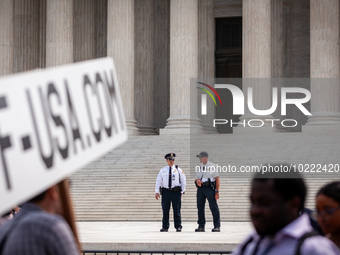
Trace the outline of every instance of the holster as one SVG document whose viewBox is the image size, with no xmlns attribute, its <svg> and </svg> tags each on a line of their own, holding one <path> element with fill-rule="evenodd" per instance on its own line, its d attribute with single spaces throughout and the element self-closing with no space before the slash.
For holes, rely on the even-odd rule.
<svg viewBox="0 0 340 255">
<path fill-rule="evenodd" d="M 211 187 L 215 190 L 216 190 L 216 180 L 215 182 L 211 182 L 210 179 L 209 179 Z"/>
<path fill-rule="evenodd" d="M 181 192 L 182 190 L 181 186 L 177 186 L 173 188 L 173 191 L 176 192 Z"/>
<path fill-rule="evenodd" d="M 163 188 L 161 186 L 159 189 L 159 193 L 161 196 L 163 192 Z"/>
</svg>

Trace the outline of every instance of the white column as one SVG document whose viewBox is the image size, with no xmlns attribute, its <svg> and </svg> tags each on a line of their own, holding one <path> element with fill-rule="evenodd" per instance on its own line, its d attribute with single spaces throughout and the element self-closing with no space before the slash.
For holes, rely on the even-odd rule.
<svg viewBox="0 0 340 255">
<path fill-rule="evenodd" d="M 284 71 L 283 65 L 284 61 L 283 48 L 284 43 L 283 32 L 283 0 L 276 0 L 271 2 L 271 20 L 272 18 L 271 25 L 272 23 L 271 32 L 271 51 L 272 56 L 271 69 L 272 67 L 271 74 L 271 78 L 283 78 L 283 69 Z"/>
<path fill-rule="evenodd" d="M 14 44 L 13 40 L 13 35 L 14 13 L 14 0 L 0 0 L 0 76 L 9 74 L 13 73 L 13 44 Z"/>
<path fill-rule="evenodd" d="M 340 130 L 340 107 L 339 100 L 340 96 L 339 77 L 340 66 L 339 61 L 339 0 L 330 0 L 324 1 L 310 0 L 311 42 L 311 93 L 312 97 L 311 102 L 311 110 L 312 116 L 308 117 L 307 125 L 303 126 L 303 131 L 316 130 L 329 130 L 333 129 Z"/>
<path fill-rule="evenodd" d="M 214 0 L 198 0 L 198 28 L 198 77 L 200 82 L 206 83 L 214 88 L 215 81 L 214 76 L 215 78 L 215 34 L 214 9 Z M 207 115 L 201 115 L 201 124 L 205 133 L 217 133 L 217 129 L 213 127 L 213 121 L 215 118 L 215 106 L 213 100 L 207 100 Z"/>
<path fill-rule="evenodd" d="M 243 14 L 242 18 L 243 26 L 242 30 L 243 32 L 243 50 L 242 54 L 243 58 L 243 78 L 271 78 L 271 0 L 243 0 Z"/>
<path fill-rule="evenodd" d="M 56 66 L 74 62 L 73 61 L 73 0 L 47 0 L 46 13 L 46 67 Z"/>
<path fill-rule="evenodd" d="M 184 133 L 195 132 L 203 132 L 196 112 L 191 113 L 192 106 L 197 108 L 197 104 L 189 105 L 191 104 L 190 99 L 192 97 L 196 98 L 197 89 L 191 91 L 190 78 L 197 78 L 198 72 L 198 0 L 171 0 L 170 5 L 170 116 L 167 121 L 167 126 L 163 129 L 160 130 L 160 134 Z"/>
<path fill-rule="evenodd" d="M 137 20 L 135 30 L 135 39 L 137 43 L 135 45 L 135 115 L 140 133 L 144 135 L 156 135 L 154 108 L 154 11 L 153 7 L 155 0 L 139 0 L 135 2 L 135 19 Z"/>
<path fill-rule="evenodd" d="M 45 68 L 46 66 L 46 0 L 40 0 L 39 6 L 40 8 L 39 22 L 40 26 L 39 31 L 40 29 L 39 37 L 40 35 L 39 42 L 39 67 L 41 68 Z"/>
<path fill-rule="evenodd" d="M 73 28 L 74 34 L 74 52 L 73 59 L 74 57 L 74 62 L 83 61 L 95 58 L 95 44 L 96 40 L 95 33 L 95 0 L 85 0 L 87 1 L 79 0 L 74 0 L 74 30 Z"/>
<path fill-rule="evenodd" d="M 40 19 L 39 15 L 40 9 L 40 0 L 15 0 L 14 17 L 14 72 L 21 72 L 26 71 L 40 67 L 40 53 L 39 49 L 40 43 Z"/>
<path fill-rule="evenodd" d="M 96 46 L 95 53 L 95 57 L 98 58 L 106 57 L 107 55 L 107 27 L 108 23 L 107 16 L 108 8 L 108 4 L 107 0 L 95 0 L 95 31 Z"/>
<path fill-rule="evenodd" d="M 248 110 L 247 100 L 248 88 L 251 87 L 253 91 L 253 104 L 255 109 L 260 110 L 267 110 L 271 108 L 272 102 L 272 91 L 270 79 L 272 70 L 271 52 L 271 0 L 243 0 L 243 12 L 242 19 L 243 25 L 242 64 L 243 80 L 242 84 L 245 97 L 245 114 L 240 118 L 240 122 L 247 121 L 250 119 L 272 119 L 272 115 L 262 116 L 254 115 Z M 239 128 L 234 128 L 232 132 L 237 132 L 245 130 L 242 124 L 237 127 Z M 252 129 L 252 130 L 263 131 L 269 129 L 261 128 Z M 266 123 L 271 126 L 270 122 L 263 121 Z M 257 79 L 259 78 L 268 78 L 266 79 Z"/>
<path fill-rule="evenodd" d="M 307 31 L 310 30 L 310 0 L 300 0 L 298 1 L 291 1 L 290 7 L 289 14 L 287 18 L 289 19 L 288 24 L 290 32 L 288 34 L 289 45 L 290 49 L 289 56 L 287 56 L 290 67 L 289 73 L 291 78 L 310 78 L 310 57 L 311 53 L 310 48 L 310 33 Z"/>
<path fill-rule="evenodd" d="M 134 48 L 135 39 L 134 34 L 135 31 L 134 26 L 135 22 L 134 17 L 134 0 L 108 0 L 108 10 L 107 55 L 113 58 L 115 63 L 122 99 L 126 121 L 128 131 L 129 135 L 138 135 L 139 133 L 134 115 L 134 88 L 135 76 L 134 65 L 135 61 Z"/>
<path fill-rule="evenodd" d="M 278 98 L 280 98 L 280 92 L 283 85 L 284 69 L 284 49 L 283 26 L 284 26 L 283 21 L 283 0 L 276 0 L 271 2 L 271 15 L 272 19 L 271 24 L 272 24 L 271 31 L 271 41 L 272 39 L 271 48 L 272 55 L 271 62 L 272 69 L 271 72 L 272 82 L 272 87 L 278 87 Z M 281 125 L 281 120 L 284 118 L 281 114 L 281 105 L 278 103 L 276 111 L 273 114 L 274 118 L 280 120 L 275 122 L 276 131 L 281 132 L 286 132 L 286 128 Z"/>
</svg>

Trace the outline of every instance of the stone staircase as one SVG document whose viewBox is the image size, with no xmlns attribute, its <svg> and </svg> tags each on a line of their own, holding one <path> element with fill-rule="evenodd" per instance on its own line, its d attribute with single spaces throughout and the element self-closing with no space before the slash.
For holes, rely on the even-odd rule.
<svg viewBox="0 0 340 255">
<path fill-rule="evenodd" d="M 155 200 L 154 193 L 155 181 L 160 169 L 166 165 L 164 157 L 166 153 L 173 152 L 177 154 L 175 163 L 183 169 L 187 178 L 187 190 L 182 199 L 182 221 L 197 221 L 197 215 L 194 164 L 198 164 L 198 159 L 194 157 L 201 149 L 210 152 L 210 160 L 221 165 L 226 162 L 239 167 L 244 164 L 256 165 L 273 162 L 286 162 L 298 164 L 313 163 L 339 163 L 340 145 L 340 134 L 335 132 L 324 134 L 283 133 L 249 135 L 242 134 L 206 135 L 197 137 L 184 135 L 168 136 L 148 136 L 130 137 L 126 143 L 71 176 L 71 188 L 76 214 L 78 221 L 161 221 L 162 213 L 160 201 Z M 227 175 L 221 172 L 221 184 L 219 204 L 222 221 L 248 221 L 249 199 L 250 182 L 252 174 Z M 310 178 L 306 179 L 309 190 L 307 202 L 307 207 L 314 208 L 314 200 L 315 192 L 324 184 L 333 179 L 337 179 L 337 175 L 321 175 L 316 178 Z M 208 221 L 212 221 L 211 213 L 206 203 L 206 217 Z"/>
</svg>

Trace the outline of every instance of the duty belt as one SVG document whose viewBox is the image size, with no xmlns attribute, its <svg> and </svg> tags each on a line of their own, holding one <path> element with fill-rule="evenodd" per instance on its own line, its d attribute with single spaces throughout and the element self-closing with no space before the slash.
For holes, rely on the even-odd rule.
<svg viewBox="0 0 340 255">
<path fill-rule="evenodd" d="M 201 186 L 204 187 L 202 186 L 209 187 L 210 187 L 212 182 L 208 181 L 204 182 L 202 182 Z"/>
<path fill-rule="evenodd" d="M 181 191 L 181 187 L 179 186 L 177 186 L 173 188 L 161 188 L 164 190 L 171 191 L 180 192 Z"/>
</svg>

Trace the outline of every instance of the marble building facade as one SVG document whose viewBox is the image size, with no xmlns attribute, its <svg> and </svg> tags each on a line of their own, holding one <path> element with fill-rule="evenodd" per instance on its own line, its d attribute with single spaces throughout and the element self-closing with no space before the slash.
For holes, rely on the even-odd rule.
<svg viewBox="0 0 340 255">
<path fill-rule="evenodd" d="M 208 133 L 216 132 L 211 126 L 212 119 L 199 119 L 190 113 L 190 78 L 199 78 L 203 79 L 216 77 L 218 60 L 223 61 L 223 57 L 217 59 L 216 41 L 219 37 L 216 25 L 218 20 L 239 17 L 242 22 L 242 36 L 240 68 L 242 78 L 339 78 L 340 69 L 339 34 L 339 0 L 0 0 L 0 76 L 39 68 L 43 68 L 108 56 L 113 57 L 116 66 L 128 129 L 131 135 L 143 135 L 181 133 L 188 133 L 191 126 Z M 316 82 L 311 82 L 310 89 L 313 96 L 310 107 L 312 116 L 303 120 L 302 132 L 317 130 L 340 130 L 340 88 L 337 82 L 326 87 Z M 254 104 L 260 108 L 269 108 L 271 104 L 271 84 L 257 86 Z M 240 119 L 250 118 L 247 112 Z M 223 56 L 228 59 L 227 50 Z M 246 82 L 243 86 L 244 92 L 247 87 Z"/>
</svg>

